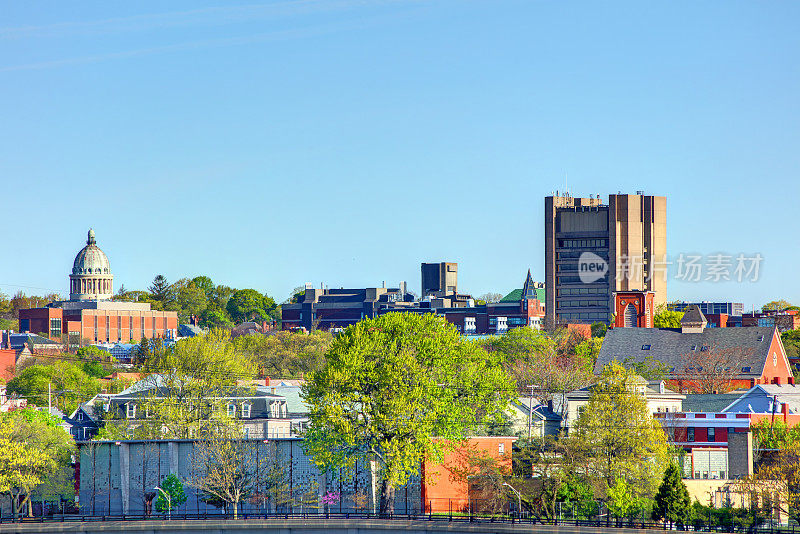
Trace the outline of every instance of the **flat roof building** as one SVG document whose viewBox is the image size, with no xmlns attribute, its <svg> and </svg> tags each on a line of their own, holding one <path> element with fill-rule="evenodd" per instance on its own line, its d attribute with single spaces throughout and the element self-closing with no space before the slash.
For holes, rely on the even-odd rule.
<svg viewBox="0 0 800 534">
<path fill-rule="evenodd" d="M 577 198 L 568 194 L 545 197 L 545 252 L 546 324 L 550 327 L 560 324 L 575 323 L 609 322 L 614 309 L 613 293 L 620 291 L 653 291 L 656 305 L 666 301 L 666 197 L 644 195 L 640 192 L 634 195 L 624 194 L 609 195 L 609 203 L 604 205 L 599 195 L 586 198 Z"/>
</svg>

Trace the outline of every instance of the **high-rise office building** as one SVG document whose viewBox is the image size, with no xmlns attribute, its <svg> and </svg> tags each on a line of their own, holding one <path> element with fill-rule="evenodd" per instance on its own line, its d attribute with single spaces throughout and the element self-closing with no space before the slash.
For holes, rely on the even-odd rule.
<svg viewBox="0 0 800 534">
<path fill-rule="evenodd" d="M 634 195 L 628 194 L 609 195 L 609 202 L 605 205 L 598 195 L 587 198 L 577 198 L 569 195 L 545 197 L 545 261 L 546 325 L 573 323 L 609 322 L 614 309 L 613 293 L 617 291 L 654 291 L 655 306 L 666 301 L 666 197 L 645 195 L 640 192 Z"/>
<path fill-rule="evenodd" d="M 453 262 L 441 262 L 437 263 L 421 263 L 421 297 L 431 296 L 440 297 L 445 297 L 457 294 L 457 274 L 458 264 Z"/>
</svg>

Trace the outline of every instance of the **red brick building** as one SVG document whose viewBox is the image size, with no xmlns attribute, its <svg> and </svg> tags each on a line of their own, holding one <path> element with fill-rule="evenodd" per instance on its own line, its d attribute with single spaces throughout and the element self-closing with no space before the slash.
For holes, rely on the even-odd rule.
<svg viewBox="0 0 800 534">
<path fill-rule="evenodd" d="M 655 293 L 651 291 L 622 291 L 614 293 L 614 304 L 615 316 L 614 327 L 629 327 L 652 328 L 654 323 L 654 307 Z"/>
<path fill-rule="evenodd" d="M 725 384 L 719 383 L 721 391 L 750 387 L 761 384 L 787 384 L 793 375 L 777 327 L 708 328 L 706 319 L 697 306 L 690 306 L 684 314 L 681 323 L 681 329 L 635 328 L 616 327 L 607 332 L 595 365 L 595 373 L 600 374 L 604 366 L 614 361 L 631 366 L 652 359 L 664 366 L 669 387 L 682 392 L 697 392 L 708 388 L 710 369 L 725 368 Z"/>
<path fill-rule="evenodd" d="M 428 460 L 423 461 L 421 479 L 421 496 L 424 513 L 467 512 L 471 507 L 474 513 L 480 511 L 481 498 L 480 481 L 473 476 L 480 471 L 474 464 L 475 459 L 482 457 L 494 459 L 501 470 L 510 474 L 512 467 L 512 447 L 518 437 L 496 437 L 470 437 L 465 444 L 446 452 L 441 463 Z"/>
<path fill-rule="evenodd" d="M 107 342 L 137 342 L 142 338 L 173 338 L 177 335 L 178 321 L 177 312 L 151 310 L 149 303 L 120 302 L 109 300 L 113 292 L 113 277 L 107 256 L 96 244 L 95 233 L 90 229 L 86 245 L 76 256 L 70 276 L 70 300 L 51 303 L 47 307 L 20 310 L 19 320 L 21 332 L 41 333 L 55 341 L 67 341 L 72 346 L 88 343 Z"/>
</svg>

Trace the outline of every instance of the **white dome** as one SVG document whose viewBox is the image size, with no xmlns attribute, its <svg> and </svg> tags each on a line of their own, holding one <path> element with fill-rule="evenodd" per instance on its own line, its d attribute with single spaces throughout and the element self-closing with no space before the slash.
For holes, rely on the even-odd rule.
<svg viewBox="0 0 800 534">
<path fill-rule="evenodd" d="M 94 231 L 90 229 L 88 233 L 87 244 L 84 248 L 79 251 L 74 260 L 72 272 L 73 275 L 104 274 L 111 274 L 110 264 L 106 255 L 96 244 L 95 235 Z"/>
</svg>

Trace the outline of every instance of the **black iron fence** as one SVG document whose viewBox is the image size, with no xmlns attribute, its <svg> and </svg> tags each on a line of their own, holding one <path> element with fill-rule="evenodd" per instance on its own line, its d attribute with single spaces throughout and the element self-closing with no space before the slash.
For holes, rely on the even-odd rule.
<svg viewBox="0 0 800 534">
<path fill-rule="evenodd" d="M 176 511 L 146 515 L 134 514 L 92 515 L 77 513 L 53 513 L 30 517 L 23 514 L 5 514 L 0 516 L 0 523 L 46 523 L 183 521 L 232 520 L 255 521 L 299 519 L 312 520 L 359 520 L 424 521 L 446 523 L 459 523 L 537 525 L 558 525 L 595 528 L 669 530 L 696 532 L 736 532 L 782 534 L 800 534 L 800 526 L 760 525 L 750 525 L 710 526 L 693 524 L 687 525 L 678 525 L 661 522 L 634 520 L 607 515 L 588 519 L 570 518 L 552 518 L 540 517 L 525 511 L 521 513 L 516 511 L 493 513 L 481 513 L 465 511 L 437 512 L 433 501 L 426 505 L 427 513 L 397 513 L 384 515 L 366 512 L 342 512 L 321 510 L 307 511 L 252 513 L 236 513 L 223 511 L 203 513 L 183 513 Z"/>
</svg>

